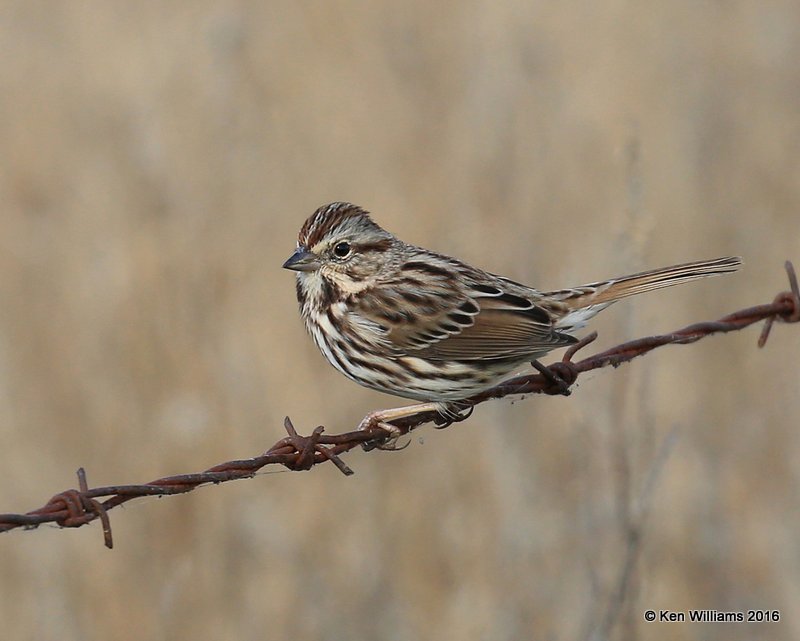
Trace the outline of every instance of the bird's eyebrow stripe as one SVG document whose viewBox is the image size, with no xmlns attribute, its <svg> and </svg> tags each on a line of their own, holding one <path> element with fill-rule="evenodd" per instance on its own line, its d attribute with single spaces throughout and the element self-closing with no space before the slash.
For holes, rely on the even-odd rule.
<svg viewBox="0 0 800 641">
<path fill-rule="evenodd" d="M 352 243 L 358 251 L 383 251 L 389 249 L 392 245 L 392 241 L 388 239 L 382 239 L 364 243 Z"/>
</svg>

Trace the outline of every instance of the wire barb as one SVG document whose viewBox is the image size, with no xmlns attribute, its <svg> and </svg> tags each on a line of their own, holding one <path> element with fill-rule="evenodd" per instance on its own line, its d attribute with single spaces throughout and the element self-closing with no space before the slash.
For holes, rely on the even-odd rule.
<svg viewBox="0 0 800 641">
<path fill-rule="evenodd" d="M 325 435 L 323 426 L 316 427 L 309 436 L 300 436 L 287 416 L 283 424 L 287 434 L 262 455 L 248 459 L 227 461 L 198 474 L 187 474 L 161 478 L 146 484 L 89 488 L 83 468 L 78 470 L 79 489 L 70 489 L 55 495 L 43 507 L 24 514 L 0 514 L 0 533 L 17 528 L 33 529 L 44 523 L 55 523 L 62 527 L 80 527 L 98 518 L 102 523 L 106 548 L 113 548 L 113 542 L 108 510 L 139 497 L 183 494 L 203 485 L 253 477 L 262 468 L 268 465 L 282 465 L 293 471 L 307 470 L 329 460 L 346 476 L 354 473 L 339 456 L 367 442 L 397 436 L 380 427 L 331 435 Z M 574 356 L 598 337 L 594 331 L 568 349 L 562 360 L 546 366 L 537 362 L 533 365 L 539 373 L 513 378 L 461 402 L 465 411 L 458 417 L 461 421 L 469 417 L 474 406 L 491 399 L 514 395 L 540 393 L 566 396 L 581 373 L 609 366 L 617 367 L 660 346 L 670 344 L 690 344 L 710 335 L 740 330 L 761 321 L 765 322 L 758 344 L 763 347 L 776 320 L 786 323 L 800 323 L 800 290 L 793 265 L 788 260 L 785 264 L 790 289 L 777 295 L 772 303 L 739 310 L 716 321 L 697 323 L 667 334 L 650 336 L 625 343 L 575 362 Z M 437 411 L 426 410 L 391 422 L 403 435 L 421 425 L 435 422 L 441 426 L 442 418 Z M 446 425 L 455 421 L 446 419 Z"/>
<path fill-rule="evenodd" d="M 568 368 L 564 368 L 564 372 L 568 374 L 567 379 L 571 378 L 571 381 L 567 380 L 557 371 L 556 366 L 565 364 L 564 362 L 556 363 L 548 367 L 544 365 L 538 360 L 532 360 L 531 365 L 548 381 L 548 386 L 542 389 L 542 393 L 553 395 L 560 395 L 567 396 L 571 395 L 570 385 L 578 377 L 576 373 Z"/>
<path fill-rule="evenodd" d="M 113 549 L 113 539 L 110 521 L 106 509 L 95 499 L 88 496 L 89 491 L 85 469 L 81 466 L 77 471 L 79 483 L 81 501 L 85 510 L 95 514 L 100 518 L 103 530 L 105 546 L 109 549 Z"/>
<path fill-rule="evenodd" d="M 284 465 L 292 471 L 303 471 L 310 470 L 313 466 L 321 461 L 316 458 L 316 454 L 320 454 L 323 459 L 331 461 L 341 472 L 347 476 L 354 474 L 353 470 L 347 466 L 341 458 L 330 449 L 318 444 L 325 427 L 321 425 L 315 428 L 310 436 L 306 437 L 298 435 L 289 416 L 284 419 L 284 427 L 290 435 L 282 441 L 292 445 L 296 450 L 299 456 L 293 461 L 287 461 Z"/>
<path fill-rule="evenodd" d="M 776 319 L 782 322 L 791 323 L 800 321 L 800 288 L 798 285 L 798 280 L 792 262 L 787 260 L 784 265 L 786 270 L 790 285 L 790 291 L 780 293 L 775 299 L 774 304 L 787 306 L 787 311 L 781 314 L 777 314 L 766 319 L 765 323 L 758 341 L 758 347 L 762 349 L 765 345 L 770 334 L 773 324 Z"/>
</svg>

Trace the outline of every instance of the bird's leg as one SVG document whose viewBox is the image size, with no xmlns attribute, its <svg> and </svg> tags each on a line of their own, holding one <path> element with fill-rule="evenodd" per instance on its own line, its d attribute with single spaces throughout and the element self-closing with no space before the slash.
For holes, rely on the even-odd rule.
<svg viewBox="0 0 800 641">
<path fill-rule="evenodd" d="M 375 411 L 366 415 L 359 425 L 358 430 L 363 431 L 379 427 L 388 433 L 388 437 L 365 442 L 362 447 L 366 450 L 370 450 L 376 447 L 380 449 L 395 450 L 396 441 L 404 433 L 401 429 L 394 425 L 390 421 L 413 416 L 427 412 L 437 412 L 441 409 L 439 403 L 432 402 L 408 406 Z"/>
</svg>

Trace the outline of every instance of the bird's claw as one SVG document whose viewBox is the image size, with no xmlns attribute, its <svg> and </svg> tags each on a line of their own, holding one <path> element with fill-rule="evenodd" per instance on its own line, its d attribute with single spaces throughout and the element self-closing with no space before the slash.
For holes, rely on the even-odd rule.
<svg viewBox="0 0 800 641">
<path fill-rule="evenodd" d="M 409 445 L 410 441 L 402 446 L 397 446 L 397 441 L 404 433 L 401 429 L 394 425 L 383 420 L 380 412 L 376 412 L 367 415 L 361 422 L 358 428 L 359 431 L 370 431 L 377 428 L 383 430 L 387 433 L 386 436 L 382 436 L 366 441 L 362 445 L 362 449 L 369 452 L 373 449 L 378 449 L 386 451 L 399 451 L 406 448 Z"/>
</svg>

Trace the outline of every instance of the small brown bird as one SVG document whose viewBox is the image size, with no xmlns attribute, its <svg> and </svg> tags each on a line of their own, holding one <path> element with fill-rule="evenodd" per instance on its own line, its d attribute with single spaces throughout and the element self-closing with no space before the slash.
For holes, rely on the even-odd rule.
<svg viewBox="0 0 800 641">
<path fill-rule="evenodd" d="M 550 351 L 578 341 L 572 334 L 599 312 L 621 298 L 714 275 L 736 271 L 742 259 L 731 257 L 688 263 L 592 283 L 578 287 L 544 292 L 487 272 L 450 257 L 403 242 L 371 220 L 368 212 L 350 203 L 336 202 L 320 207 L 301 227 L 295 252 L 282 266 L 297 272 L 296 287 L 301 314 L 307 329 L 328 362 L 349 378 L 371 389 L 426 402 L 418 405 L 376 412 L 366 417 L 361 427 L 379 426 L 396 433 L 389 421 L 432 409 L 449 418 L 459 415 L 459 401 L 491 387 L 515 370 Z"/>
</svg>

